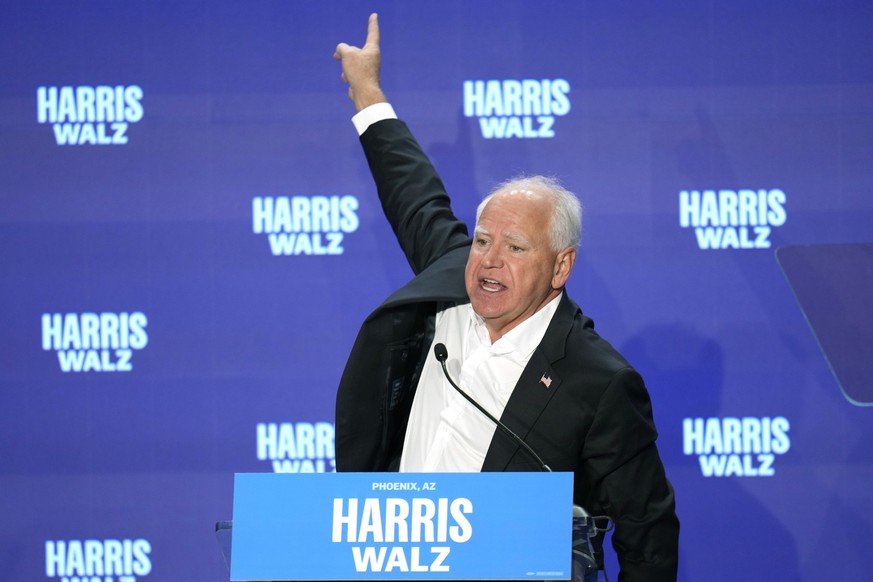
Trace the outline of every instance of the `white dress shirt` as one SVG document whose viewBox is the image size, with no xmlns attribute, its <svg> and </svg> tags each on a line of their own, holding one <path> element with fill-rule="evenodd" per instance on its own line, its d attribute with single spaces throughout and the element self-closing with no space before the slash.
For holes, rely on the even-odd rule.
<svg viewBox="0 0 873 582">
<path fill-rule="evenodd" d="M 359 136 L 363 134 L 366 129 L 373 123 L 386 119 L 396 119 L 397 116 L 392 106 L 386 102 L 382 102 L 367 107 L 353 116 L 352 121 L 357 131 Z"/>
<path fill-rule="evenodd" d="M 542 339 L 559 303 L 560 294 L 540 310 L 492 344 L 483 320 L 475 313 L 469 303 L 439 312 L 436 317 L 434 343 L 444 343 L 448 350 L 447 368 L 454 381 L 471 397 L 496 418 L 500 418 L 525 366 Z M 434 356 L 426 360 L 413 402 L 400 465 L 400 472 L 473 472 L 480 471 L 496 428 L 495 424 L 460 395 L 446 380 L 440 365 Z"/>
</svg>

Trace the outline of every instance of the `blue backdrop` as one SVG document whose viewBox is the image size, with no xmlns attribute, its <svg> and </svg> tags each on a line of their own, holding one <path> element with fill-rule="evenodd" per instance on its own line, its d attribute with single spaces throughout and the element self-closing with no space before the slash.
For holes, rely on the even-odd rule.
<svg viewBox="0 0 873 582">
<path fill-rule="evenodd" d="M 554 174 L 581 197 L 585 208 L 583 246 L 568 290 L 605 336 L 644 374 L 653 399 L 660 449 L 676 492 L 681 531 L 680 580 L 859 580 L 873 571 L 873 473 L 871 392 L 873 243 L 873 5 L 864 1 L 535 2 L 375 2 L 90 1 L 2 3 L 0 14 L 0 574 L 6 580 L 223 580 L 228 576 L 213 534 L 214 521 L 231 517 L 233 472 L 333 471 L 333 402 L 342 367 L 362 318 L 412 275 L 385 224 L 350 119 L 353 110 L 332 54 L 337 42 L 363 43 L 369 11 L 381 13 L 384 88 L 441 172 L 459 216 L 472 224 L 475 205 L 494 184 L 520 172 Z"/>
</svg>

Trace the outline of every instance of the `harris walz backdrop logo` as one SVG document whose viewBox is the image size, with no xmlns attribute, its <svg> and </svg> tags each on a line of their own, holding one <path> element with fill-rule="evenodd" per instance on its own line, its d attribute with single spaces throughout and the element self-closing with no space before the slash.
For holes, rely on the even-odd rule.
<svg viewBox="0 0 873 582">
<path fill-rule="evenodd" d="M 464 116 L 478 118 L 482 137 L 486 139 L 510 139 L 553 138 L 556 134 L 556 119 L 568 114 L 571 108 L 569 96 L 570 85 L 567 79 L 540 79 L 468 80 L 463 83 Z"/>
<path fill-rule="evenodd" d="M 79 86 L 39 86 L 36 93 L 37 123 L 51 126 L 56 144 L 60 146 L 91 145 L 125 145 L 129 139 L 128 131 L 131 125 L 139 122 L 144 118 L 143 89 L 138 85 L 100 85 L 94 86 L 83 85 Z"/>
<path fill-rule="evenodd" d="M 771 237 L 775 229 L 784 225 L 787 219 L 786 205 L 787 197 L 783 189 L 756 189 L 684 190 L 679 193 L 679 226 L 693 231 L 698 247 L 703 250 L 747 249 L 769 249 L 772 245 Z"/>
</svg>

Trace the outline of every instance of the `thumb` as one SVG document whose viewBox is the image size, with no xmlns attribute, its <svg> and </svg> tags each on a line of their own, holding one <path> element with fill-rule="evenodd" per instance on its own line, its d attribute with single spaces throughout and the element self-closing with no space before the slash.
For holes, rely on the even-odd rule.
<svg viewBox="0 0 873 582">
<path fill-rule="evenodd" d="M 336 48 L 333 57 L 336 60 L 342 60 L 344 53 L 351 47 L 346 43 L 339 43 Z"/>
</svg>

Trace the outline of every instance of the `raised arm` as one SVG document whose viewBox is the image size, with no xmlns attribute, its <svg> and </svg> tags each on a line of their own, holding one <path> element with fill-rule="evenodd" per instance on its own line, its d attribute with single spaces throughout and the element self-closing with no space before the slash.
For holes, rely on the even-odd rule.
<svg viewBox="0 0 873 582">
<path fill-rule="evenodd" d="M 469 242 L 466 225 L 455 217 L 450 206 L 450 200 L 438 175 L 427 157 L 404 123 L 393 118 L 393 109 L 390 118 L 374 122 L 362 133 L 361 140 L 379 195 L 383 210 L 414 272 L 419 273 L 446 252 Z M 333 57 L 342 63 L 342 79 L 349 84 L 349 97 L 359 113 L 370 106 L 387 102 L 380 84 L 381 56 L 379 42 L 380 35 L 377 14 L 372 14 L 369 19 L 366 43 L 360 48 L 341 42 L 337 47 Z"/>
</svg>

